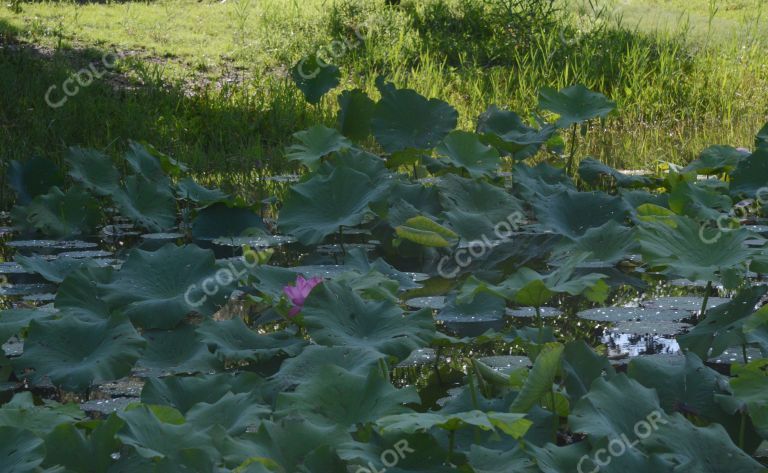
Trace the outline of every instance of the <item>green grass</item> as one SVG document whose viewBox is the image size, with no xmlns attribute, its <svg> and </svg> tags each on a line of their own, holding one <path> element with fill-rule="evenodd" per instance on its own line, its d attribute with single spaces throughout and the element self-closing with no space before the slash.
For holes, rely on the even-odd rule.
<svg viewBox="0 0 768 473">
<path fill-rule="evenodd" d="M 20 12 L 0 8 L 0 33 L 4 43 L 21 42 L 19 47 L 0 49 L 0 157 L 4 161 L 40 154 L 58 159 L 67 145 L 82 145 L 120 152 L 129 138 L 146 141 L 192 165 L 199 173 L 247 187 L 256 168 L 275 173 L 291 169 L 282 156 L 292 133 L 318 122 L 333 123 L 338 91 L 358 86 L 375 96 L 374 80 L 383 73 L 397 84 L 449 102 L 460 111 L 460 127 L 471 130 L 478 115 L 492 103 L 526 114 L 535 108 L 539 87 L 564 87 L 579 82 L 605 93 L 619 103 L 619 114 L 591 132 L 579 155 L 591 154 L 618 168 L 649 168 L 661 160 L 681 163 L 692 159 L 702 148 L 715 143 L 750 145 L 753 135 L 768 119 L 768 62 L 765 58 L 766 28 L 761 21 L 760 0 L 718 1 L 719 11 L 710 18 L 707 1 L 627 0 L 612 8 L 612 15 L 595 18 L 571 5 L 569 18 L 550 31 L 532 33 L 529 45 L 520 46 L 499 20 L 472 6 L 462 8 L 453 0 L 449 9 L 434 8 L 435 1 L 404 0 L 401 8 L 384 7 L 382 0 L 353 2 L 322 0 L 230 0 L 226 2 L 163 0 L 145 3 L 78 4 L 65 2 L 22 3 Z M 344 36 L 353 38 L 350 28 L 365 21 L 371 25 L 365 43 L 336 60 L 343 72 L 343 84 L 318 106 L 307 105 L 286 72 L 297 60 Z M 115 73 L 97 81 L 55 111 L 44 104 L 45 92 L 106 51 L 127 53 Z"/>
</svg>

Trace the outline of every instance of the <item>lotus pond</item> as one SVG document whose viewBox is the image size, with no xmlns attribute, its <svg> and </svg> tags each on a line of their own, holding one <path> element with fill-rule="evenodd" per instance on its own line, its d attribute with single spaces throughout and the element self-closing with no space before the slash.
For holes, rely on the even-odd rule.
<svg viewBox="0 0 768 473">
<path fill-rule="evenodd" d="M 60 164 L 39 159 L 11 163 L 10 175 L 17 206 L 0 216 L 0 301 L 0 466 L 11 472 L 446 472 L 679 472 L 765 472 L 768 431 L 768 245 L 768 126 L 759 133 L 751 150 L 715 145 L 686 167 L 665 166 L 644 174 L 621 172 L 577 153 L 578 136 L 599 131 L 600 119 L 613 112 L 614 102 L 581 86 L 540 92 L 541 115 L 530 121 L 494 106 L 478 119 L 476 132 L 456 131 L 457 115 L 450 105 L 380 81 L 377 101 L 357 89 L 340 95 L 337 129 L 318 125 L 297 134 L 289 156 L 303 168 L 299 175 L 266 177 L 252 200 L 202 186 L 183 165 L 147 144 L 133 143 L 128 154 L 115 159 L 96 150 L 71 148 Z M 338 84 L 338 69 L 326 67 L 316 77 L 295 79 L 310 102 Z M 574 137 L 568 150 L 563 147 L 562 133 Z"/>
</svg>

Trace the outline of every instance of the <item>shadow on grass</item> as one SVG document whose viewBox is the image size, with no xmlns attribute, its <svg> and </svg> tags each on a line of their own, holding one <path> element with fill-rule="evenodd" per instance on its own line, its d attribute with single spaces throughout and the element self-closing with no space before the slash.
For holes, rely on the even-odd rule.
<svg viewBox="0 0 768 473">
<path fill-rule="evenodd" d="M 265 77 L 240 84 L 215 86 L 180 80 L 164 80 L 164 62 L 123 55 L 115 62 L 115 55 L 122 52 L 94 48 L 84 49 L 54 50 L 17 42 L 17 32 L 10 25 L 0 20 L 0 162 L 40 155 L 59 161 L 65 148 L 73 145 L 102 149 L 113 155 L 123 152 L 129 139 L 149 142 L 162 151 L 188 164 L 196 173 L 240 173 L 259 168 L 272 173 L 284 172 L 287 167 L 282 150 L 294 132 L 322 119 L 317 110 L 306 103 L 289 78 L 277 76 Z"/>
</svg>

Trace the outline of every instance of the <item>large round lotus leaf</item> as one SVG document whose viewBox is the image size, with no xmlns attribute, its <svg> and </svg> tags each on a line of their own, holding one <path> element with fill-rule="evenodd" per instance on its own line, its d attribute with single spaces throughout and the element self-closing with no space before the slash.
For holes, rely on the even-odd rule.
<svg viewBox="0 0 768 473">
<path fill-rule="evenodd" d="M 378 364 L 386 355 L 372 349 L 357 347 L 310 345 L 305 348 L 298 356 L 285 360 L 280 369 L 272 378 L 274 383 L 285 388 L 303 383 L 323 366 L 330 365 L 342 368 L 346 371 L 359 375 L 365 375 L 370 371 L 370 367 Z"/>
<path fill-rule="evenodd" d="M 520 116 L 514 112 L 500 109 L 492 104 L 478 119 L 477 132 L 482 135 L 484 140 L 500 149 L 512 153 L 520 153 L 519 159 L 535 153 L 539 147 L 549 140 L 555 130 L 555 126 L 547 125 L 540 129 L 533 128 L 524 123 Z"/>
<path fill-rule="evenodd" d="M 639 229 L 639 241 L 644 261 L 654 267 L 664 267 L 664 274 L 672 274 L 692 280 L 720 280 L 720 273 L 725 270 L 745 273 L 747 262 L 753 253 L 745 247 L 744 242 L 750 234 L 744 228 L 725 232 L 714 229 L 706 232 L 695 220 L 685 217 L 673 217 L 674 227 L 670 227 L 667 223 L 655 222 L 644 223 Z"/>
<path fill-rule="evenodd" d="M 67 391 L 82 392 L 95 383 L 117 379 L 127 375 L 142 352 L 145 342 L 137 333 L 129 321 L 117 315 L 105 320 L 93 322 L 80 320 L 72 317 L 55 320 L 42 320 L 30 322 L 24 353 L 13 362 L 15 367 L 21 376 L 30 376 L 25 371 L 32 369 L 31 379 L 37 384 L 46 377 L 55 385 Z"/>
<path fill-rule="evenodd" d="M 289 147 L 287 156 L 289 160 L 298 161 L 305 165 L 309 169 L 313 170 L 317 168 L 322 158 L 336 151 L 352 146 L 351 142 L 336 130 L 320 125 L 316 125 L 306 130 L 295 133 L 293 137 L 300 142 Z"/>
<path fill-rule="evenodd" d="M 566 128 L 574 124 L 600 117 L 605 117 L 616 108 L 616 103 L 608 99 L 602 93 L 594 92 L 579 84 L 557 91 L 548 87 L 542 88 L 539 93 L 539 107 L 559 115 L 556 125 L 560 128 Z"/>
<path fill-rule="evenodd" d="M 642 302 L 641 305 L 646 308 L 661 310 L 683 310 L 696 312 L 701 309 L 703 301 L 703 297 L 663 297 L 651 300 Z M 711 297 L 707 301 L 707 310 L 729 302 L 729 298 Z"/>
<path fill-rule="evenodd" d="M 54 316 L 51 312 L 38 309 L 9 309 L 0 312 L 0 345 L 4 344 L 11 337 L 18 334 L 27 327 L 34 320 L 48 319 Z"/>
<path fill-rule="evenodd" d="M 216 203 L 200 211 L 192 223 L 192 236 L 199 240 L 212 240 L 223 237 L 238 237 L 249 231 L 261 233 L 267 230 L 261 217 L 249 208 L 231 207 L 223 203 Z"/>
<path fill-rule="evenodd" d="M 80 183 L 86 188 L 102 196 L 109 196 L 116 192 L 119 188 L 120 178 L 120 174 L 113 164 L 111 159 L 105 154 L 93 149 L 85 149 L 77 147 L 71 147 L 65 158 L 70 167 L 69 175 L 76 181 Z"/>
<path fill-rule="evenodd" d="M 458 116 L 457 111 L 447 103 L 437 99 L 427 99 L 413 90 L 407 89 L 397 89 L 391 84 L 377 80 L 377 86 L 381 94 L 381 99 L 376 105 L 372 120 L 372 129 L 374 135 L 385 151 L 392 153 L 407 149 L 432 149 L 452 130 L 456 127 Z"/>
<path fill-rule="evenodd" d="M 21 266 L 30 271 L 39 274 L 45 279 L 51 282 L 60 283 L 72 272 L 85 268 L 92 268 L 103 267 L 104 263 L 86 258 L 75 258 L 60 256 L 54 259 L 50 259 L 41 257 L 30 257 L 21 255 L 17 255 L 15 259 Z"/>
<path fill-rule="evenodd" d="M 120 450 L 120 445 L 114 434 L 122 427 L 122 423 L 115 415 L 97 424 L 87 437 L 85 433 L 73 424 L 63 424 L 54 429 L 45 439 L 46 454 L 45 459 L 45 465 L 60 465 L 65 467 L 70 471 L 88 471 L 96 473 L 106 473 L 113 462 L 112 455 Z"/>
<path fill-rule="evenodd" d="M 245 393 L 256 393 L 261 387 L 264 379 L 249 371 L 236 374 L 227 373 L 193 376 L 172 376 L 161 378 L 148 378 L 141 394 L 141 401 L 146 404 L 163 405 L 170 406 L 184 414 L 200 403 L 214 404 L 229 392 L 234 394 Z"/>
<path fill-rule="evenodd" d="M 572 238 L 576 238 L 584 234 L 588 229 L 602 226 L 610 221 L 623 222 L 629 217 L 629 209 L 625 202 L 619 197 L 611 196 L 601 192 L 584 192 L 568 191 L 558 193 L 536 201 L 533 204 L 541 227 Z"/>
<path fill-rule="evenodd" d="M 299 61 L 291 70 L 291 76 L 296 85 L 302 92 L 308 103 L 317 104 L 327 92 L 339 85 L 341 75 L 339 67 L 319 61 L 316 56 L 310 56 Z"/>
<path fill-rule="evenodd" d="M 609 178 L 609 182 L 615 182 L 618 187 L 647 187 L 653 185 L 653 180 L 646 176 L 625 174 L 597 160 L 590 158 L 586 158 L 580 161 L 578 171 L 579 175 L 584 181 L 593 186 L 601 184 L 602 178 Z"/>
<path fill-rule="evenodd" d="M 151 231 L 159 232 L 173 227 L 176 222 L 176 201 L 167 183 L 151 181 L 139 175 L 125 177 L 124 189 L 119 189 L 111 195 L 122 216 L 126 217 L 138 225 Z"/>
<path fill-rule="evenodd" d="M 445 210 L 444 214 L 455 231 L 465 240 L 498 240 L 509 236 L 523 220 L 522 206 L 521 202 L 501 188 L 484 181 L 463 178 L 455 175 L 448 175 L 438 184 L 441 202 Z M 483 243 L 488 251 L 487 244 Z"/>
<path fill-rule="evenodd" d="M 640 442 L 648 453 L 663 460 L 664 467 L 679 470 L 679 465 L 686 465 L 686 470 L 699 473 L 757 473 L 765 471 L 765 467 L 752 458 L 745 452 L 734 444 L 727 432 L 720 424 L 714 423 L 705 427 L 696 427 L 678 412 L 668 418 L 668 422 L 659 425 L 658 430 Z"/>
<path fill-rule="evenodd" d="M 730 190 L 732 194 L 739 195 L 755 196 L 759 189 L 764 189 L 768 180 L 768 148 L 760 148 L 750 156 L 743 159 L 739 162 L 738 166 L 731 174 Z"/>
<path fill-rule="evenodd" d="M 227 321 L 219 321 L 207 320 L 196 329 L 202 340 L 218 357 L 229 362 L 248 361 L 258 362 L 267 361 L 278 356 L 294 356 L 300 353 L 306 342 L 293 334 L 285 331 L 266 334 L 260 334 L 246 326 L 240 317 L 236 317 Z"/>
<path fill-rule="evenodd" d="M 50 433 L 55 426 L 66 423 L 74 423 L 82 421 L 85 415 L 75 403 L 60 404 L 50 401 L 42 405 L 36 405 L 34 397 L 30 391 L 16 393 L 12 399 L 0 408 L 0 427 L 8 427 L 21 426 L 38 436 L 43 437 Z"/>
<path fill-rule="evenodd" d="M 2 465 L 4 473 L 30 473 L 38 471 L 38 466 L 42 463 L 45 452 L 43 440 L 38 437 L 29 431 L 19 427 L 4 426 L 0 428 L 0 462 Z"/>
<path fill-rule="evenodd" d="M 465 169 L 471 177 L 476 178 L 493 175 L 496 171 L 500 164 L 500 155 L 494 148 L 483 144 L 476 134 L 463 131 L 454 131 L 450 133 L 436 149 L 437 155 L 446 157 L 455 167 Z"/>
<path fill-rule="evenodd" d="M 213 403 L 199 403 L 193 406 L 185 415 L 188 423 L 203 431 L 217 425 L 225 429 L 228 435 L 242 435 L 248 430 L 256 430 L 262 419 L 272 413 L 271 407 L 259 403 L 258 395 L 251 393 L 242 393 L 234 394 L 229 392 Z"/>
<path fill-rule="evenodd" d="M 57 187 L 52 187 L 48 194 L 36 196 L 26 207 L 15 207 L 12 212 L 14 221 L 24 228 L 30 229 L 51 237 L 66 238 L 93 233 L 102 219 L 99 202 L 84 190 L 78 187 L 73 187 L 65 193 Z"/>
<path fill-rule="evenodd" d="M 691 162 L 683 169 L 683 173 L 688 173 L 695 172 L 699 174 L 714 175 L 732 171 L 738 166 L 740 161 L 746 157 L 744 152 L 731 146 L 715 145 L 707 148 L 699 154 L 699 158 Z"/>
<path fill-rule="evenodd" d="M 16 193 L 17 201 L 20 205 L 25 205 L 31 201 L 36 197 L 47 193 L 51 187 L 63 185 L 64 181 L 60 171 L 54 163 L 47 159 L 36 157 L 21 162 L 19 161 L 11 161 L 8 172 L 8 182 L 10 187 Z"/>
<path fill-rule="evenodd" d="M 530 167 L 524 164 L 518 164 L 513 169 L 513 177 L 514 181 L 520 189 L 518 192 L 528 199 L 533 201 L 543 197 L 561 193 L 567 190 L 576 190 L 572 181 L 561 168 L 556 168 L 547 163 L 543 162 L 534 167 Z"/>
<path fill-rule="evenodd" d="M 183 199 L 187 199 L 198 204 L 205 206 L 215 203 L 227 200 L 229 196 L 219 189 L 209 189 L 202 186 L 192 179 L 190 178 L 183 178 L 176 185 L 176 193 L 179 198 Z"/>
<path fill-rule="evenodd" d="M 292 187 L 279 216 L 278 224 L 281 230 L 296 237 L 301 243 L 308 245 L 320 243 L 326 236 L 338 232 L 340 226 L 353 227 L 361 223 L 369 211 L 368 204 L 382 198 L 388 186 L 386 181 L 372 181 L 367 175 L 344 166 L 334 168 L 330 175 L 326 176 L 317 175 L 310 180 Z"/>
<path fill-rule="evenodd" d="M 280 394 L 277 399 L 275 414 L 278 418 L 290 415 L 308 415 L 323 422 L 349 427 L 374 421 L 383 416 L 412 412 L 403 405 L 409 403 L 419 403 L 419 397 L 415 389 L 411 387 L 400 389 L 395 388 L 383 374 L 378 366 L 369 367 L 369 371 L 364 374 L 355 374 L 337 366 L 325 365 L 313 373 L 311 377 L 298 386 L 294 392 Z M 339 403 L 339 399 L 344 399 L 345 403 Z"/>
<path fill-rule="evenodd" d="M 583 319 L 604 322 L 613 322 L 630 321 L 634 320 L 650 322 L 657 321 L 678 321 L 690 317 L 690 312 L 682 310 L 662 309 L 654 309 L 638 307 L 606 307 L 600 308 L 590 309 L 578 312 L 577 316 Z"/>
<path fill-rule="evenodd" d="M 561 250 L 570 253 L 581 255 L 587 255 L 587 262 L 597 262 L 607 265 L 612 265 L 626 258 L 637 246 L 634 228 L 624 226 L 614 220 L 610 220 L 602 226 L 590 228 L 582 235 L 562 244 Z"/>
<path fill-rule="evenodd" d="M 212 315 L 225 303 L 232 290 L 230 277 L 218 273 L 213 252 L 191 245 L 180 247 L 169 244 L 154 252 L 149 252 L 137 249 L 132 251 L 111 282 L 101 285 L 103 300 L 113 307 L 118 307 L 138 325 L 145 328 L 171 329 L 189 314 L 196 313 L 206 316 Z M 209 293 L 216 291 L 211 295 L 204 293 L 203 284 Z"/>
<path fill-rule="evenodd" d="M 685 406 L 688 411 L 697 416 L 716 421 L 718 415 L 721 411 L 715 399 L 715 394 L 725 394 L 723 388 L 727 382 L 727 378 L 704 365 L 700 359 L 692 354 L 686 356 L 666 357 L 638 357 L 630 361 L 627 374 L 647 387 L 655 389 L 659 395 L 662 407 L 669 412 L 673 412 L 680 406 Z M 670 358 L 675 361 L 670 362 Z"/>
<path fill-rule="evenodd" d="M 339 109 L 337 122 L 339 130 L 346 136 L 356 141 L 360 141 L 366 138 L 371 132 L 371 121 L 375 107 L 375 103 L 371 100 L 365 92 L 359 89 L 353 89 L 342 92 L 338 97 Z"/>
<path fill-rule="evenodd" d="M 429 309 L 406 314 L 392 301 L 368 301 L 361 298 L 352 288 L 332 282 L 326 282 L 315 288 L 307 299 L 302 312 L 309 335 L 317 343 L 329 346 L 343 346 L 373 349 L 403 359 L 415 349 L 427 345 L 434 335 L 434 324 Z"/>
<path fill-rule="evenodd" d="M 214 354 L 209 351 L 207 345 L 203 343 L 192 325 L 183 324 L 172 330 L 146 330 L 141 334 L 148 343 L 141 358 L 137 364 L 137 369 L 144 370 L 162 375 L 184 373 L 205 373 L 224 369 L 224 365 Z"/>
<path fill-rule="evenodd" d="M 178 424 L 163 422 L 149 407 L 143 405 L 117 414 L 125 423 L 124 427 L 116 435 L 123 444 L 135 450 L 137 454 L 144 458 L 151 459 L 158 465 L 158 471 L 184 470 L 195 471 L 211 471 L 221 455 L 215 447 L 209 430 L 202 430 L 190 423 Z"/>
<path fill-rule="evenodd" d="M 740 292 L 729 302 L 708 311 L 704 320 L 699 322 L 690 332 L 677 338 L 681 347 L 694 353 L 704 360 L 719 355 L 729 347 L 751 344 L 757 344 L 764 350 L 768 350 L 768 336 L 765 332 L 765 324 L 754 324 L 750 330 L 744 330 L 755 311 L 755 307 L 768 290 L 767 286 L 753 286 Z"/>
<path fill-rule="evenodd" d="M 150 181 L 155 182 L 166 188 L 170 181 L 166 175 L 162 161 L 157 157 L 160 153 L 149 145 L 144 145 L 130 140 L 129 145 L 129 151 L 123 156 L 130 167 L 136 174 Z M 169 159 L 166 155 L 166 159 Z"/>
</svg>

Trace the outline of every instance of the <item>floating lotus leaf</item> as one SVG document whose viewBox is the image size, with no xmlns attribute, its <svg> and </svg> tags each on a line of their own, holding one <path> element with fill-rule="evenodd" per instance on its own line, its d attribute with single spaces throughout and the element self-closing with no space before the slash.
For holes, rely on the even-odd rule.
<svg viewBox="0 0 768 473">
<path fill-rule="evenodd" d="M 192 223 L 192 234 L 195 239 L 202 240 L 213 240 L 223 237 L 238 237 L 247 233 L 263 234 L 267 230 L 262 218 L 251 209 L 239 207 L 231 207 L 224 203 L 216 203 L 200 211 Z"/>
<path fill-rule="evenodd" d="M 14 258 L 20 265 L 29 271 L 39 274 L 48 281 L 56 283 L 60 283 L 72 272 L 85 268 L 93 268 L 102 267 L 105 265 L 92 259 L 83 258 L 59 257 L 54 259 L 50 259 L 39 257 L 18 255 Z"/>
</svg>

